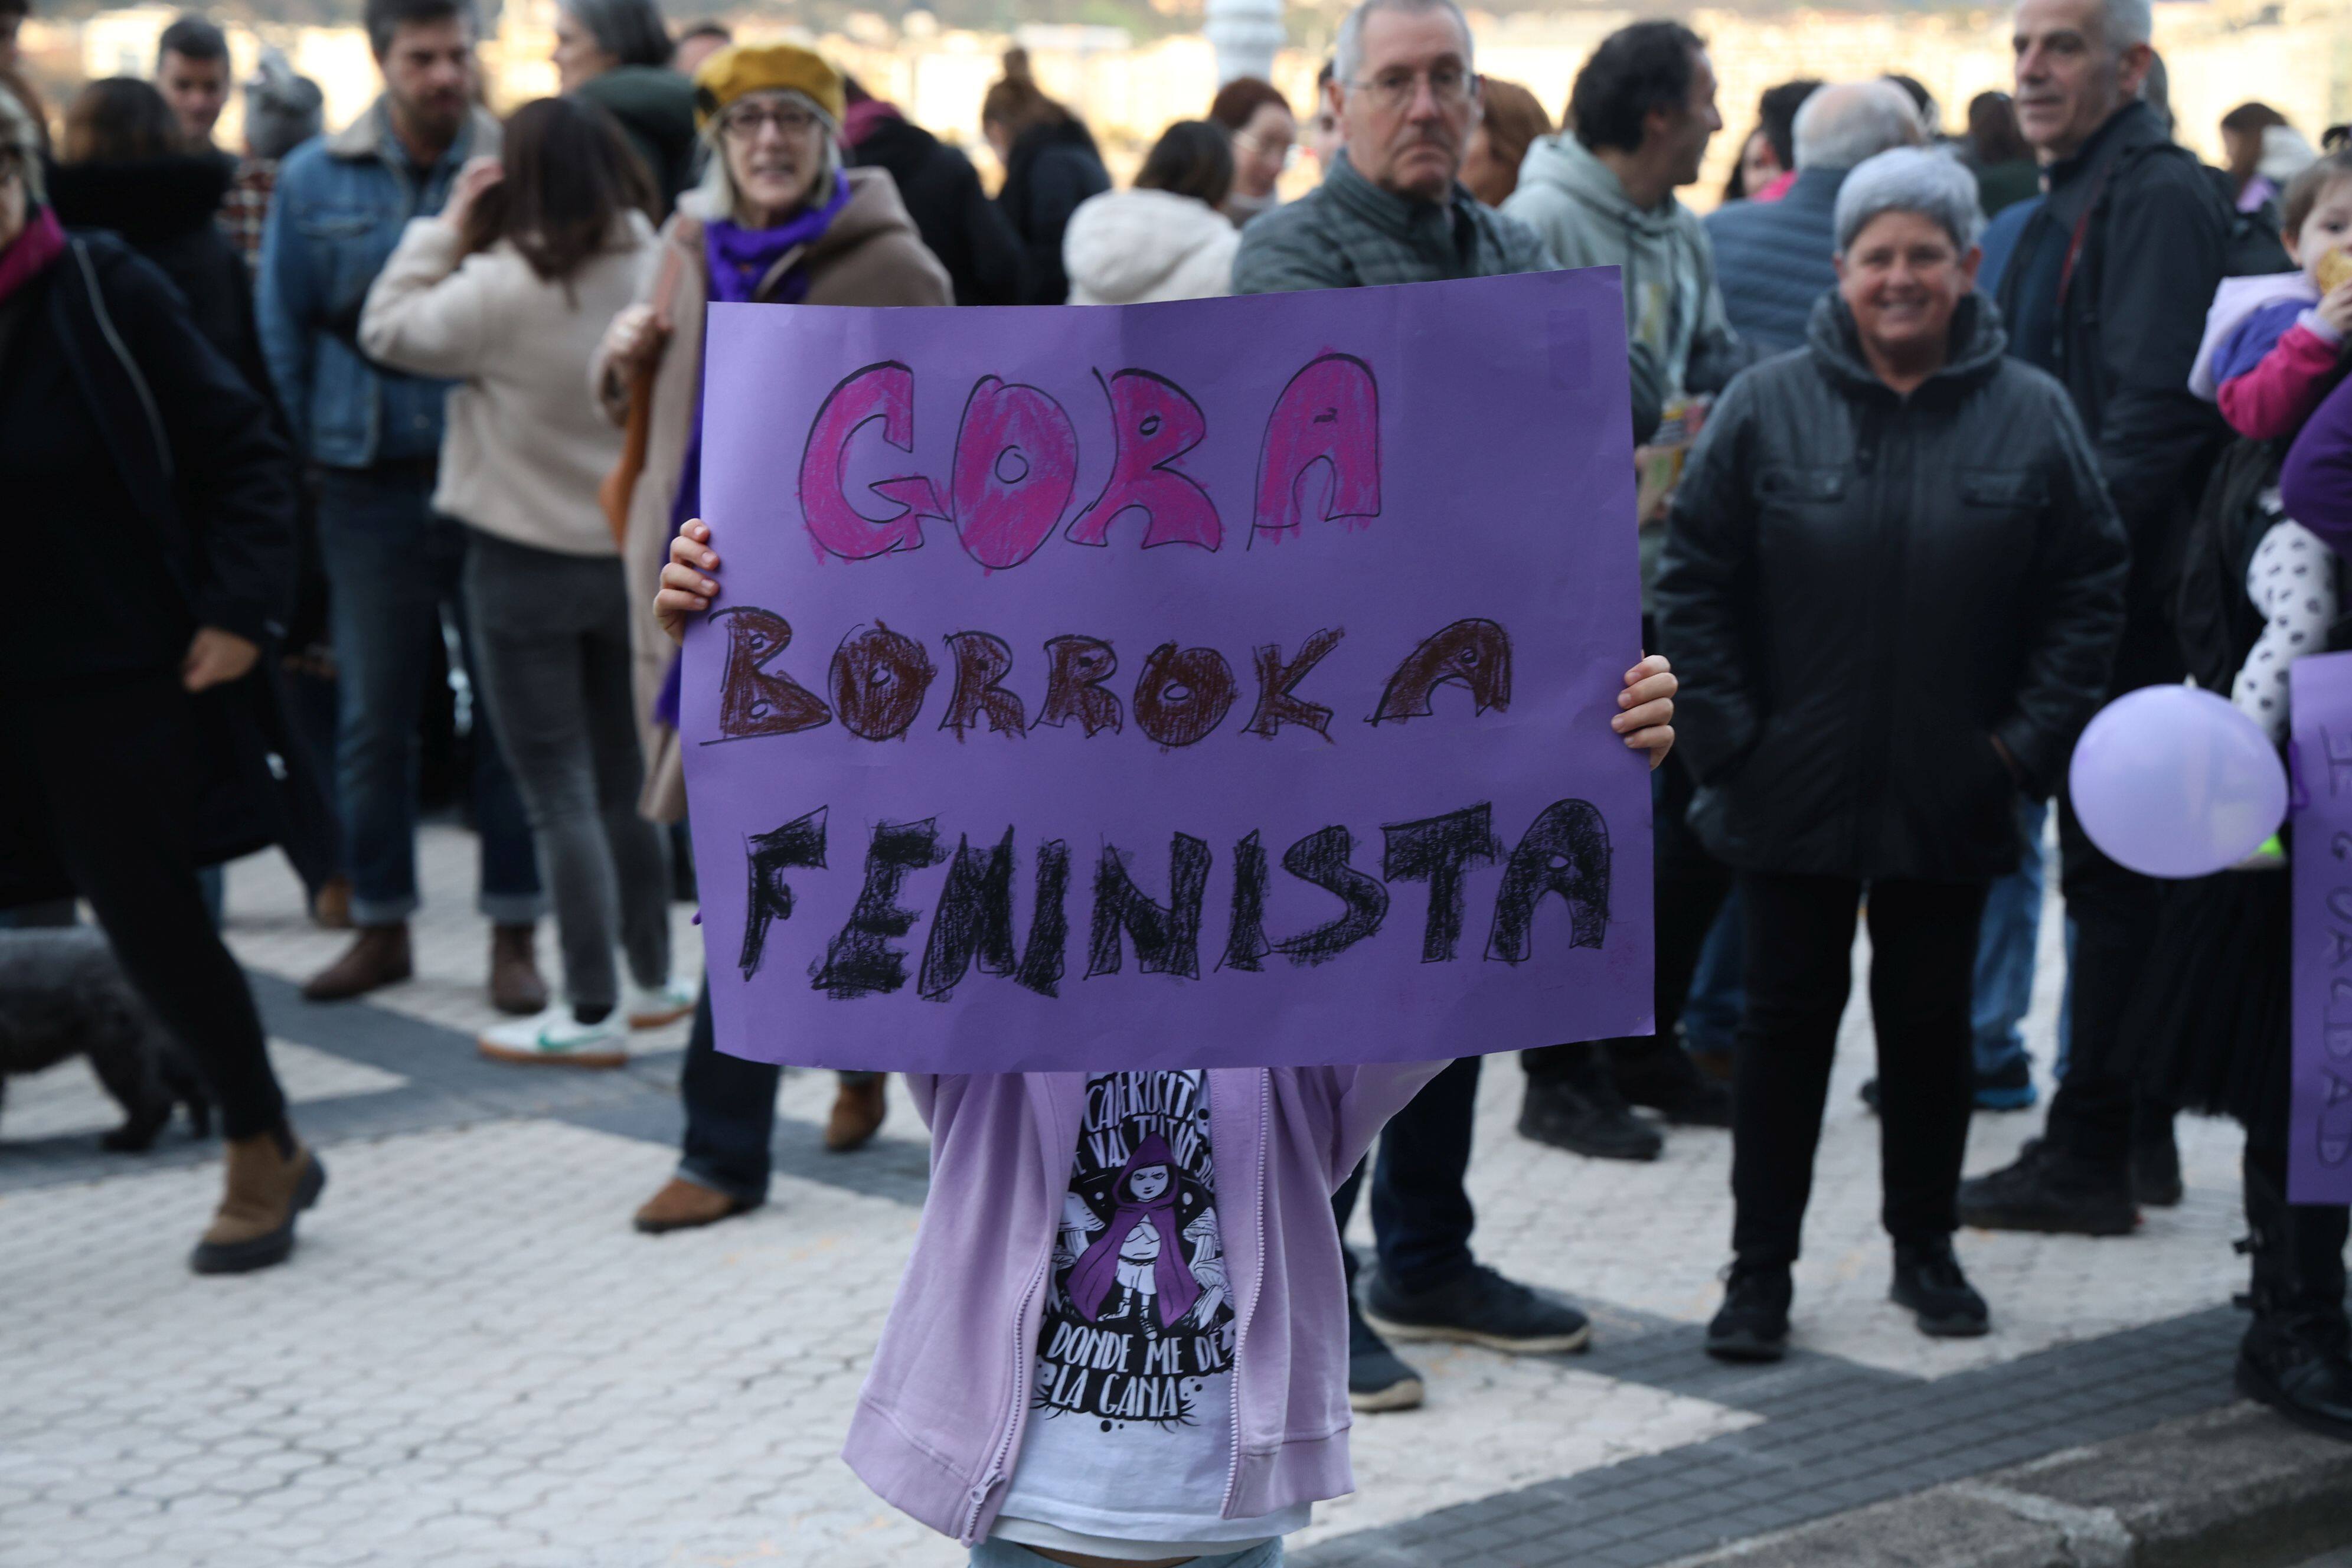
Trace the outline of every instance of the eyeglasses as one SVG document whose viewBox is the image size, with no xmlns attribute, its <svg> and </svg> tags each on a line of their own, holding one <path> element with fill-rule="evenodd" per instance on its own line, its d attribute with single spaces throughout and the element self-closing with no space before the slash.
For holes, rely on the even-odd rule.
<svg viewBox="0 0 2352 1568">
<path fill-rule="evenodd" d="M 763 130 L 772 127 L 790 137 L 810 132 L 818 123 L 816 115 L 795 105 L 742 104 L 731 108 L 719 117 L 719 124 L 722 134 L 734 141 L 747 143 L 756 142 Z"/>
<path fill-rule="evenodd" d="M 1231 139 L 1233 147 L 1254 157 L 1265 157 L 1275 151 L 1257 137 L 1245 133 L 1236 133 Z M 1280 145 L 1278 158 L 1281 168 L 1286 172 L 1295 163 L 1298 149 L 1295 142 L 1285 142 Z"/>
<path fill-rule="evenodd" d="M 1384 70 L 1370 79 L 1351 82 L 1348 86 L 1369 96 L 1376 107 L 1391 112 L 1406 110 L 1416 98 L 1418 87 L 1424 81 L 1440 110 L 1458 109 L 1467 104 L 1476 93 L 1476 79 L 1460 65 L 1440 64 L 1423 71 L 1399 68 Z"/>
</svg>

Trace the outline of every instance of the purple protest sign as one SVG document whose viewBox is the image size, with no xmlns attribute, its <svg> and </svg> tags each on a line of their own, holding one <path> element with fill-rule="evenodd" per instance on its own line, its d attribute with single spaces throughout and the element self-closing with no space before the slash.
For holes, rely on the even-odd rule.
<svg viewBox="0 0 2352 1568">
<path fill-rule="evenodd" d="M 1300 1064 L 1433 1058 L 1648 1030 L 1652 1007 L 1649 796 L 1644 763 L 1607 728 L 1640 638 L 1622 313 L 1614 273 L 1591 272 L 1119 308 L 982 310 L 715 307 L 710 321 L 702 502 L 724 563 L 720 599 L 687 638 L 681 722 L 719 1044 L 740 1056 L 823 1067 L 957 1072 Z"/>
<path fill-rule="evenodd" d="M 2352 652 L 2303 658 L 2289 668 L 2296 795 L 2293 820 L 2293 1065 L 2288 1199 L 2296 1204 L 2352 1204 Z"/>
</svg>

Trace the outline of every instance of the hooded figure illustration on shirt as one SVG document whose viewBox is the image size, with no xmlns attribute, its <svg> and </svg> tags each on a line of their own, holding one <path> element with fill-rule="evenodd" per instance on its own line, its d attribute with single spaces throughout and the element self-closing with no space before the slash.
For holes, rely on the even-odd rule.
<svg viewBox="0 0 2352 1568">
<path fill-rule="evenodd" d="M 1177 1219 L 1177 1165 L 1165 1139 L 1154 1131 L 1141 1139 L 1110 1189 L 1115 1208 L 1108 1223 L 1071 1268 L 1066 1289 L 1070 1301 L 1089 1323 L 1100 1321 L 1115 1287 L 1124 1287 L 1118 1304 L 1136 1297 L 1156 1308 L 1157 1328 L 1171 1326 L 1192 1310 L 1202 1290 L 1188 1266 Z"/>
</svg>

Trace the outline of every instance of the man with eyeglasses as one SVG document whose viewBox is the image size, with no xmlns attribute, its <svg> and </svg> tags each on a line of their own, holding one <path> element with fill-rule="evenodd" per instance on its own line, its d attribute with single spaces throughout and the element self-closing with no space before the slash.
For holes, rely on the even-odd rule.
<svg viewBox="0 0 2352 1568">
<path fill-rule="evenodd" d="M 355 336 L 362 302 L 408 221 L 437 215 L 467 158 L 499 151 L 500 124 L 475 104 L 477 23 L 469 0 L 368 0 L 364 21 L 386 90 L 349 128 L 299 146 L 284 160 L 264 231 L 257 286 L 257 322 L 268 366 L 304 458 L 319 472 L 318 525 L 338 670 L 340 795 L 352 873 L 354 943 L 304 987 L 312 1001 L 347 1000 L 411 976 L 408 918 L 418 903 L 415 852 L 418 727 L 433 658 L 446 624 L 466 634 L 458 587 L 467 549 L 465 527 L 432 510 L 448 383 L 384 370 L 362 354 Z M 492 923 L 489 994 L 501 1011 L 530 1015 L 547 1005 L 532 947 L 543 904 L 529 824 L 480 703 L 473 705 L 473 808 L 481 847 L 479 908 Z"/>
<path fill-rule="evenodd" d="M 1552 269 L 1558 264 L 1527 226 L 1480 205 L 1457 178 L 1479 107 L 1468 24 L 1452 0 L 1364 0 L 1341 24 L 1327 100 L 1343 141 L 1318 190 L 1251 223 L 1234 261 L 1234 292 L 1255 293 L 1461 279 Z M 1455 1061 L 1387 1125 L 1372 1175 L 1372 1211 L 1381 1266 L 1356 1307 L 1350 1254 L 1350 1402 L 1360 1411 L 1409 1408 L 1422 1402 L 1423 1384 L 1365 1319 L 1399 1339 L 1459 1341 L 1512 1352 L 1555 1352 L 1583 1349 L 1591 1333 L 1585 1316 L 1475 1262 L 1468 1246 L 1475 1217 L 1463 1184 L 1471 1149 L 1479 1058 Z M 1343 1235 L 1361 1182 L 1360 1169 L 1334 1198 Z"/>
</svg>

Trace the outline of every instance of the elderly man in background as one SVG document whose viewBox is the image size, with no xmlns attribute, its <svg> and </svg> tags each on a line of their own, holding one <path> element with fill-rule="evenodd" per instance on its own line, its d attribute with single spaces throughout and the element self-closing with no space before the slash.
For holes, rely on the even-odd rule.
<svg viewBox="0 0 2352 1568">
<path fill-rule="evenodd" d="M 1809 96 L 1795 116 L 1793 132 L 1796 179 L 1777 201 L 1733 203 L 1719 208 L 1706 218 L 1727 320 L 1741 338 L 1773 354 L 1802 345 L 1813 305 L 1835 283 L 1833 214 L 1839 192 L 1850 170 L 1883 151 L 1922 143 L 1926 136 L 1910 97 L 1891 81 L 1876 80 L 1824 86 Z"/>
<path fill-rule="evenodd" d="M 2225 269 L 2230 213 L 2194 155 L 2172 143 L 2162 118 L 2141 96 L 2152 61 L 2149 0 L 2024 0 L 2013 16 L 2020 129 L 2047 163 L 2048 196 L 2032 216 L 2002 275 L 1999 301 L 2014 354 L 2059 376 L 2090 437 L 2133 550 L 2125 634 L 2106 698 L 2184 677 L 2170 612 L 2180 543 L 2225 430 L 2216 411 L 2188 390 L 2207 307 Z M 2137 1226 L 2137 1203 L 2177 1204 L 2181 1189 L 2168 1113 L 2135 1107 L 2137 1059 L 2123 1022 L 2155 930 L 2158 885 L 2100 854 L 2061 801 L 2062 882 L 2075 932 L 2070 1066 L 2049 1110 L 2044 1136 L 2011 1165 L 1963 1184 L 1961 1222 L 1987 1228 L 2123 1236 Z"/>
<path fill-rule="evenodd" d="M 1557 265 L 1542 241 L 1522 224 L 1481 205 L 1458 178 L 1480 105 L 1468 25 L 1452 0 L 1364 0 L 1341 26 L 1328 99 L 1344 140 L 1320 186 L 1301 199 L 1260 216 L 1244 230 L 1233 271 L 1236 294 L 1476 278 L 1548 269 Z M 1360 1411 L 1407 1408 L 1422 1402 L 1423 1384 L 1367 1321 L 1397 1338 L 1464 1341 L 1511 1351 L 1539 1352 L 1583 1349 L 1591 1331 L 1585 1316 L 1475 1262 L 1468 1244 L 1475 1218 L 1464 1184 L 1471 1147 L 1479 1059 L 1455 1061 L 1387 1125 L 1373 1172 L 1372 1214 L 1381 1264 L 1359 1310 L 1353 1297 L 1355 1261 L 1350 1253 L 1350 1403 Z M 1335 1215 L 1344 1235 L 1361 1182 L 1360 1169 L 1334 1197 Z"/>
</svg>

